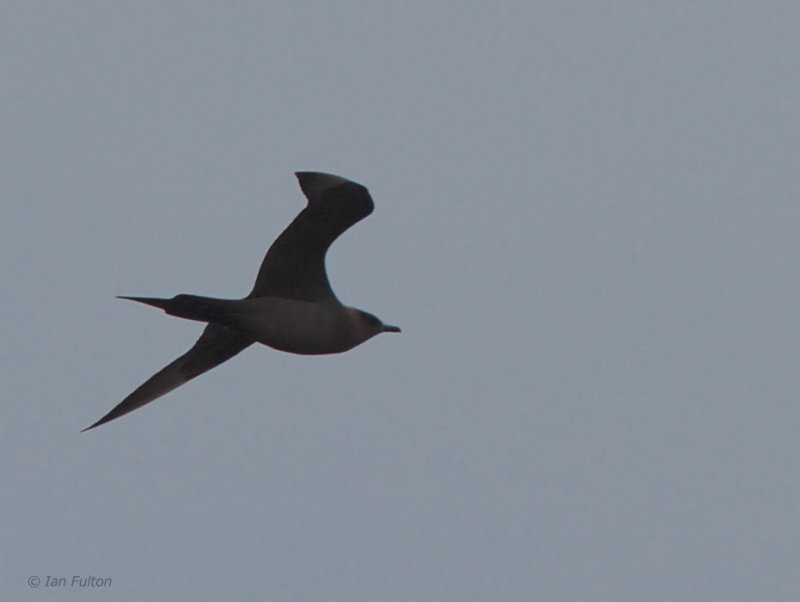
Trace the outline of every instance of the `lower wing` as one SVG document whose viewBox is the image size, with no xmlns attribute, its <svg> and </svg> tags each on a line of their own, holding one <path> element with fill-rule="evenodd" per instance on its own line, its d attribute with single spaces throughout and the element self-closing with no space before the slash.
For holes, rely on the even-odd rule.
<svg viewBox="0 0 800 602">
<path fill-rule="evenodd" d="M 254 340 L 240 332 L 218 324 L 210 323 L 191 349 L 158 372 L 140 386 L 97 422 L 82 431 L 89 430 L 120 417 L 141 407 L 175 389 L 199 375 L 228 360 L 253 343 Z"/>
</svg>

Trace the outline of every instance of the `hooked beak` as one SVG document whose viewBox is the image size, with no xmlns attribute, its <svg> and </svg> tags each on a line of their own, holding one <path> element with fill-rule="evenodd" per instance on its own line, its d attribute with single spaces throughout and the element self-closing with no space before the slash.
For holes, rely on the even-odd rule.
<svg viewBox="0 0 800 602">
<path fill-rule="evenodd" d="M 401 330 L 398 326 L 388 325 L 384 324 L 383 327 L 382 332 L 390 332 L 397 333 L 401 332 Z"/>
</svg>

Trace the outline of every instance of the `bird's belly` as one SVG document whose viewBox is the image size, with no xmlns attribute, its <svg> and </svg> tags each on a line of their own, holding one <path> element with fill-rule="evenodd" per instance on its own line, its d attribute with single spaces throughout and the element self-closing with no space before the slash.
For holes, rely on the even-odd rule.
<svg viewBox="0 0 800 602">
<path fill-rule="evenodd" d="M 239 300 L 234 310 L 230 315 L 230 325 L 254 338 L 263 344 L 282 351 L 306 355 L 339 353 L 354 347 L 350 333 L 350 319 L 344 307 L 337 303 L 317 303 L 272 297 Z"/>
</svg>

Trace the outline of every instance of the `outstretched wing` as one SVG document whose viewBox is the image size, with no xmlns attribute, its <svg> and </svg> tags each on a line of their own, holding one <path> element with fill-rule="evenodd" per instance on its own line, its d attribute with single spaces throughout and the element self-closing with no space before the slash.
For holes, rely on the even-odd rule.
<svg viewBox="0 0 800 602">
<path fill-rule="evenodd" d="M 374 205 L 367 188 L 357 183 L 331 174 L 311 172 L 296 172 L 297 177 L 301 188 L 309 203 L 275 241 L 269 249 L 262 263 L 253 289 L 248 297 L 273 296 L 310 301 L 319 301 L 335 298 L 325 271 L 325 255 L 330 245 L 347 229 L 371 213 Z"/>
<path fill-rule="evenodd" d="M 97 422 L 83 430 L 89 430 L 122 416 L 137 409 L 175 389 L 190 380 L 233 357 L 254 342 L 250 337 L 225 326 L 209 323 L 193 347 L 186 353 L 172 362 L 145 382 Z"/>
</svg>

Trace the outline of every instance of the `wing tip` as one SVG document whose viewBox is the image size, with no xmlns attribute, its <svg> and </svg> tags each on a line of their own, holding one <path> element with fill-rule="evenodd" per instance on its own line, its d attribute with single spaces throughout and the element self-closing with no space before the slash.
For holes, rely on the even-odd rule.
<svg viewBox="0 0 800 602">
<path fill-rule="evenodd" d="M 364 190 L 366 193 L 366 187 L 352 180 L 337 175 L 321 172 L 299 171 L 295 173 L 301 189 L 310 202 L 318 200 L 326 191 L 341 186 L 354 186 Z"/>
<path fill-rule="evenodd" d="M 356 183 L 351 180 L 334 174 L 324 172 L 304 171 L 296 171 L 295 175 L 302 186 L 307 185 L 317 187 L 323 189 L 338 185 L 345 183 Z"/>
<path fill-rule="evenodd" d="M 83 433 L 93 429 L 109 421 L 110 420 L 106 420 L 106 417 L 104 417 L 99 420 L 93 424 L 81 430 L 80 432 Z"/>
</svg>

